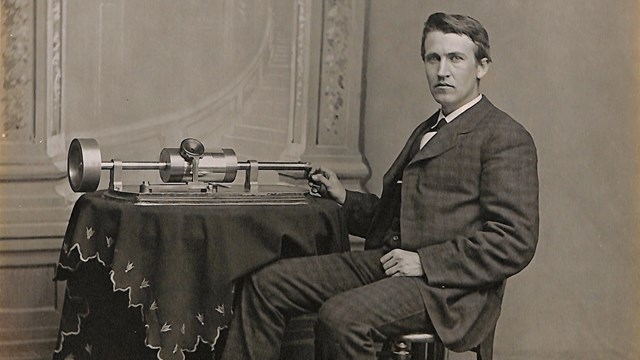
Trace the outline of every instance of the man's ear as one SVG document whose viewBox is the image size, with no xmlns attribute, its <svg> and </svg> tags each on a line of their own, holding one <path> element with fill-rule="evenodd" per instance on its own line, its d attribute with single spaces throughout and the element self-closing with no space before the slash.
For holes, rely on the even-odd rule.
<svg viewBox="0 0 640 360">
<path fill-rule="evenodd" d="M 476 76 L 478 80 L 485 76 L 489 69 L 490 63 L 488 59 L 486 58 L 482 58 L 484 59 L 481 59 L 477 66 L 477 69 Z"/>
</svg>

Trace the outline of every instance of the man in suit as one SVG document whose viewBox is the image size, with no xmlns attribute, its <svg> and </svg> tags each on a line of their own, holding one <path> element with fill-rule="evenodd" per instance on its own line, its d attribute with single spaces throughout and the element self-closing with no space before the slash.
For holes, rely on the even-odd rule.
<svg viewBox="0 0 640 360">
<path fill-rule="evenodd" d="M 538 189 L 536 149 L 530 134 L 509 116 L 495 107 L 479 90 L 480 79 L 488 72 L 490 60 L 488 34 L 480 22 L 466 16 L 437 13 L 430 16 L 423 27 L 422 56 L 431 94 L 442 109 L 417 127 L 384 178 L 382 197 L 346 190 L 332 171 L 319 167 L 310 180 L 313 186 L 321 186 L 321 193 L 343 205 L 350 233 L 366 237 L 365 250 L 324 256 L 282 260 L 268 266 L 246 279 L 229 333 L 224 359 L 277 359 L 286 318 L 308 312 L 319 312 L 316 333 L 317 359 L 375 359 L 374 342 L 414 331 L 435 331 L 447 347 L 456 351 L 468 350 L 482 342 L 494 329 L 499 315 L 506 279 L 522 270 L 533 258 L 538 236 Z"/>
</svg>

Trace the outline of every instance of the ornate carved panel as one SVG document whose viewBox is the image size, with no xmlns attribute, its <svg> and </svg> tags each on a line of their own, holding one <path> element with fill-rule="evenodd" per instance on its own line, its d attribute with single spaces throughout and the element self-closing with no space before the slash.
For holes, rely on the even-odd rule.
<svg viewBox="0 0 640 360">
<path fill-rule="evenodd" d="M 322 102 L 319 109 L 318 128 L 318 144 L 329 145 L 344 145 L 346 128 L 346 99 L 348 95 L 346 87 L 349 80 L 347 72 L 351 61 L 356 59 L 349 59 L 348 46 L 361 46 L 363 45 L 350 43 L 353 12 L 351 1 L 345 0 L 330 0 L 325 2 L 321 65 L 321 85 L 320 89 Z"/>
<path fill-rule="evenodd" d="M 49 143 L 53 142 L 53 137 L 62 137 L 62 111 L 61 107 L 62 93 L 62 4 L 61 0 L 49 0 L 47 3 L 47 39 L 46 45 L 47 51 L 46 74 L 47 72 L 46 88 L 46 96 L 47 102 L 46 117 L 48 125 L 48 133 Z"/>
<path fill-rule="evenodd" d="M 2 124 L 0 141 L 5 142 L 9 141 L 13 142 L 34 141 L 36 127 L 35 123 L 34 110 L 35 69 L 34 65 L 35 45 L 34 39 L 35 33 L 35 3 L 31 0 L 8 0 L 3 2 L 0 10 L 1 22 L 0 46 L 2 64 L 1 71 L 2 85 L 0 96 L 0 120 Z"/>
<path fill-rule="evenodd" d="M 63 152 L 61 105 L 61 53 L 62 5 L 61 0 L 7 0 L 0 3 L 0 49 L 2 65 L 2 88 L 0 92 L 0 180 L 41 179 L 59 178 L 63 172 L 54 165 L 54 161 L 50 155 L 58 155 Z"/>
</svg>

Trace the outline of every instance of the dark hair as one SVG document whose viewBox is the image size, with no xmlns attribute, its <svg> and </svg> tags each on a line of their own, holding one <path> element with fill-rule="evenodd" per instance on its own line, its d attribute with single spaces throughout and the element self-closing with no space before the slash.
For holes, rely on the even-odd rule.
<svg viewBox="0 0 640 360">
<path fill-rule="evenodd" d="M 475 58 L 479 62 L 485 57 L 491 63 L 489 37 L 487 32 L 480 22 L 473 18 L 465 15 L 438 13 L 431 14 L 424 24 L 421 48 L 421 55 L 424 62 L 425 58 L 425 41 L 428 33 L 434 31 L 440 31 L 444 33 L 454 33 L 460 35 L 467 35 L 476 45 Z"/>
</svg>

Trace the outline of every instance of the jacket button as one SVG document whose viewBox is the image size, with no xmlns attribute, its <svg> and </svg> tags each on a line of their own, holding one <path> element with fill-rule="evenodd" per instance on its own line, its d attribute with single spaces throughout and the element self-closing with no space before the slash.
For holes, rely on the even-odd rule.
<svg viewBox="0 0 640 360">
<path fill-rule="evenodd" d="M 399 236 L 395 235 L 392 237 L 393 242 L 394 241 L 398 241 L 399 240 Z"/>
</svg>

